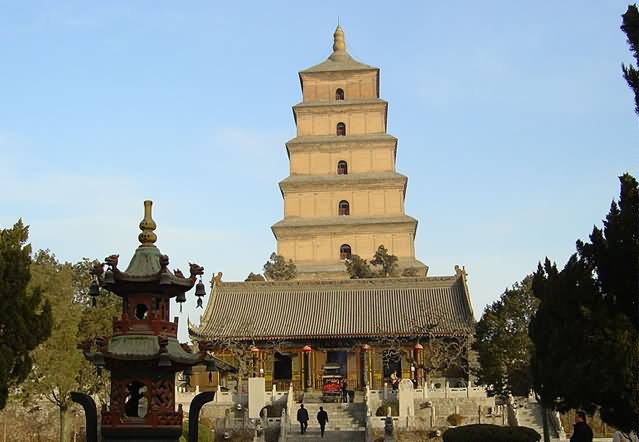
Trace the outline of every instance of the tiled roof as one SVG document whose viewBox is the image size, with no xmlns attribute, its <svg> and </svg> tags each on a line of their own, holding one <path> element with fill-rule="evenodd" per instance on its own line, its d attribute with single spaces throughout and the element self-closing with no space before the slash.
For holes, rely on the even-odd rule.
<svg viewBox="0 0 639 442">
<path fill-rule="evenodd" d="M 213 293 L 199 327 L 190 326 L 189 330 L 192 336 L 211 339 L 220 337 L 233 338 L 268 339 L 341 338 L 373 337 L 384 335 L 414 336 L 416 325 L 436 324 L 432 333 L 439 335 L 451 335 L 469 332 L 474 320 L 466 285 L 461 277 L 363 279 L 356 280 L 222 283 Z"/>
<path fill-rule="evenodd" d="M 379 69 L 354 60 L 346 51 L 342 54 L 337 54 L 334 52 L 331 56 L 321 63 L 318 64 L 303 70 L 299 73 L 310 73 L 323 72 L 342 71 L 365 70 L 377 70 Z"/>
</svg>

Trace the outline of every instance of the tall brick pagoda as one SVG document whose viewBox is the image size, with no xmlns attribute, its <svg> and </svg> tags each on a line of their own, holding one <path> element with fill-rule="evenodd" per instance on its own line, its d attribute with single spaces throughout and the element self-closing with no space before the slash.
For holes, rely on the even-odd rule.
<svg viewBox="0 0 639 442">
<path fill-rule="evenodd" d="M 277 240 L 277 253 L 295 261 L 300 279 L 329 279 L 346 277 L 343 261 L 354 253 L 368 260 L 381 244 L 399 258 L 400 269 L 414 268 L 417 274 L 426 275 L 426 266 L 415 259 L 414 241 L 418 221 L 405 214 L 404 207 L 407 177 L 396 172 L 397 139 L 387 133 L 387 117 L 388 103 L 379 97 L 379 69 L 354 60 L 346 50 L 343 30 L 338 26 L 334 33 L 333 53 L 324 62 L 299 72 L 303 101 L 292 108 L 298 135 L 286 144 L 290 165 L 290 175 L 279 184 L 284 200 L 284 218 L 271 227 Z"/>
</svg>

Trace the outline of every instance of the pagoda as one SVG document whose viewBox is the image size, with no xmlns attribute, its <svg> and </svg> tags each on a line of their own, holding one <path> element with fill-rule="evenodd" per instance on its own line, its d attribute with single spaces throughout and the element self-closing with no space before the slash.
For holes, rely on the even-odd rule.
<svg viewBox="0 0 639 442">
<path fill-rule="evenodd" d="M 110 406 L 104 405 L 101 411 L 101 430 L 103 442 L 127 441 L 156 441 L 177 442 L 182 433 L 183 410 L 180 406 L 175 410 L 175 380 L 177 372 L 188 372 L 193 365 L 204 364 L 209 371 L 229 368 L 221 361 L 206 354 L 207 343 L 199 343 L 199 352 L 194 352 L 186 345 L 180 344 L 177 339 L 178 319 L 169 320 L 170 300 L 174 297 L 179 304 L 186 301 L 186 294 L 198 281 L 195 294 L 200 298 L 205 294 L 201 278 L 204 268 L 196 264 L 190 264 L 190 274 L 187 278 L 178 270 L 171 272 L 168 267 L 170 259 L 154 245 L 158 237 L 154 232 L 156 225 L 151 216 L 152 201 L 144 201 L 145 215 L 140 224 L 139 245 L 125 271 L 118 269 L 118 255 L 112 255 L 106 258 L 104 263 L 96 263 L 93 272 L 95 277 L 90 290 L 90 296 L 98 296 L 100 287 L 122 298 L 122 317 L 113 319 L 113 334 L 109 337 L 96 337 L 94 346 L 86 342 L 80 345 L 85 355 L 100 371 L 106 368 L 111 374 Z"/>
<path fill-rule="evenodd" d="M 354 254 L 369 259 L 382 244 L 392 255 L 398 256 L 400 269 L 412 269 L 411 274 L 425 276 L 427 267 L 415 258 L 414 241 L 418 221 L 405 214 L 404 205 L 407 177 L 396 171 L 397 139 L 387 133 L 387 119 L 388 103 L 380 98 L 379 69 L 354 60 L 347 51 L 343 31 L 339 25 L 334 32 L 333 52 L 324 62 L 299 72 L 303 101 L 292 108 L 298 135 L 286 143 L 290 166 L 290 175 L 279 184 L 284 201 L 284 218 L 271 227 L 277 241 L 277 253 L 295 262 L 299 279 L 333 279 L 346 277 L 344 261 Z"/>
</svg>

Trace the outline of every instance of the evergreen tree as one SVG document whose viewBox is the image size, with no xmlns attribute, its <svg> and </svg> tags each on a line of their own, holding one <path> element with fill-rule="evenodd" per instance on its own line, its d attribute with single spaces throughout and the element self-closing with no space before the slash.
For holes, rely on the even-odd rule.
<svg viewBox="0 0 639 442">
<path fill-rule="evenodd" d="M 387 249 L 382 245 L 380 245 L 369 263 L 379 268 L 378 273 L 378 277 L 393 277 L 398 276 L 399 271 L 398 264 L 398 258 L 394 255 L 389 254 Z"/>
<path fill-rule="evenodd" d="M 622 15 L 622 22 L 621 29 L 626 34 L 628 43 L 637 63 L 639 64 L 639 12 L 636 5 L 629 5 L 626 13 Z M 639 115 L 639 72 L 635 66 L 622 64 L 623 74 L 630 88 L 634 91 L 635 97 L 635 112 Z"/>
<path fill-rule="evenodd" d="M 394 277 L 399 276 L 398 258 L 394 255 L 389 254 L 387 249 L 382 245 L 380 245 L 370 261 L 370 263 L 363 259 L 358 255 L 353 255 L 348 259 L 345 260 L 346 271 L 349 273 L 351 279 L 375 278 Z M 413 276 L 417 273 L 415 270 L 414 274 L 408 274 L 405 276 Z"/>
<path fill-rule="evenodd" d="M 517 283 L 504 291 L 499 300 L 486 307 L 480 320 L 476 325 L 475 339 L 473 343 L 473 349 L 478 352 L 480 366 L 477 371 L 478 380 L 481 384 L 488 385 L 492 394 L 500 394 L 527 395 L 532 385 L 529 363 L 532 344 L 528 335 L 528 329 L 531 318 L 535 311 L 538 303 L 532 292 L 532 276 L 527 276 L 521 283 Z"/>
<path fill-rule="evenodd" d="M 367 261 L 358 255 L 351 255 L 350 258 L 345 260 L 345 264 L 346 270 L 350 276 L 351 279 L 359 279 L 370 278 L 374 277 L 373 272 L 370 267 Z"/>
<path fill-rule="evenodd" d="M 50 334 L 52 321 L 51 307 L 48 302 L 43 302 L 39 289 L 27 289 L 30 280 L 31 248 L 26 242 L 28 238 L 28 228 L 18 221 L 11 229 L 0 229 L 0 410 L 5 407 L 10 387 L 22 382 L 28 375 L 32 367 L 31 351 Z"/>
<path fill-rule="evenodd" d="M 252 272 L 251 271 L 245 280 L 245 282 L 254 281 L 265 281 L 265 279 L 260 273 L 256 274 Z"/>
<path fill-rule="evenodd" d="M 86 259 L 77 264 L 61 263 L 49 251 L 40 251 L 36 254 L 32 267 L 32 285 L 41 287 L 43 294 L 52 307 L 54 321 L 51 336 L 34 351 L 34 368 L 27 382 L 22 385 L 21 394 L 26 401 L 33 401 L 43 398 L 54 404 L 58 408 L 60 423 L 60 442 L 68 442 L 70 437 L 69 410 L 71 405 L 70 394 L 73 390 L 99 395 L 104 401 L 108 385 L 108 376 L 98 377 L 94 368 L 77 348 L 77 344 L 86 339 L 93 339 L 97 336 L 111 334 L 111 320 L 118 312 L 119 304 L 115 296 L 109 295 L 99 296 L 97 308 L 92 308 L 87 292 L 91 279 L 90 270 L 93 264 Z"/>
<path fill-rule="evenodd" d="M 598 407 L 604 421 L 622 430 L 638 429 L 639 423 L 639 331 L 637 323 L 639 290 L 639 189 L 635 179 L 627 174 L 621 177 L 621 193 L 619 204 L 613 202 L 602 229 L 595 227 L 588 243 L 577 241 L 577 253 L 570 258 L 561 272 L 548 260 L 538 269 L 533 278 L 533 294 L 540 299 L 540 305 L 531 323 L 530 332 L 535 348 L 531 364 L 535 390 L 540 396 L 542 404 L 546 407 L 594 409 Z"/>
<path fill-rule="evenodd" d="M 272 253 L 268 261 L 265 263 L 263 268 L 265 277 L 269 280 L 287 280 L 294 279 L 297 273 L 296 267 L 292 260 L 287 261 L 284 257 L 275 253 Z"/>
</svg>

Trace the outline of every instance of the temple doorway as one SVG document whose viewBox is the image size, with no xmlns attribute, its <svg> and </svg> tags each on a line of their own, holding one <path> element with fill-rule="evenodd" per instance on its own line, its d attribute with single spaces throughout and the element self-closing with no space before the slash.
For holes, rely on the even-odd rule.
<svg viewBox="0 0 639 442">
<path fill-rule="evenodd" d="M 382 358 L 383 358 L 383 375 L 384 379 L 389 379 L 391 383 L 395 384 L 398 382 L 393 382 L 400 379 L 402 371 L 401 364 L 401 358 L 400 354 L 394 351 L 384 351 Z M 398 385 L 392 385 L 395 387 Z"/>
<path fill-rule="evenodd" d="M 348 351 L 327 351 L 326 358 L 326 363 L 339 364 L 340 368 L 340 374 L 345 377 L 348 374 L 347 369 Z"/>
<path fill-rule="evenodd" d="M 283 389 L 287 388 L 291 381 L 292 377 L 292 361 L 290 353 L 285 353 L 275 352 L 274 356 L 273 369 L 273 381 L 276 385 L 278 389 Z"/>
</svg>

